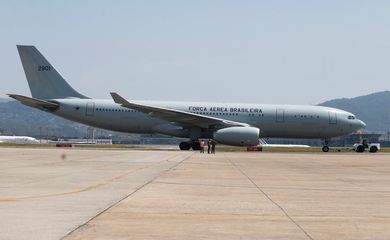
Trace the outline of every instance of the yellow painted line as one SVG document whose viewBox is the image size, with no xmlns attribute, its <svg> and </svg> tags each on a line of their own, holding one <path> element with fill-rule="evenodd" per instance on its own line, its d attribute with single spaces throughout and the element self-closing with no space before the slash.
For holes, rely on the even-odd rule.
<svg viewBox="0 0 390 240">
<path fill-rule="evenodd" d="M 114 177 L 110 179 L 101 182 L 78 190 L 73 191 L 56 193 L 39 195 L 34 195 L 17 197 L 1 198 L 0 197 L 0 202 L 13 202 L 23 200 L 39 199 L 46 198 L 76 194 L 90 191 L 98 189 L 110 184 L 114 182 L 122 179 L 138 171 L 143 170 L 162 163 L 167 162 L 173 159 L 178 156 L 179 156 L 179 154 L 175 154 L 177 155 L 172 156 L 167 159 L 160 161 L 156 163 L 141 167 L 133 170 Z"/>
</svg>

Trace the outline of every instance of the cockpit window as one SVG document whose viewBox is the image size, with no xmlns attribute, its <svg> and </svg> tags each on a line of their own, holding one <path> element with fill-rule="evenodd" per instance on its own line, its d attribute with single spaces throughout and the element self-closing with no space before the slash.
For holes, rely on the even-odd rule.
<svg viewBox="0 0 390 240">
<path fill-rule="evenodd" d="M 350 115 L 349 114 L 348 119 L 352 120 L 355 119 L 355 116 Z"/>
</svg>

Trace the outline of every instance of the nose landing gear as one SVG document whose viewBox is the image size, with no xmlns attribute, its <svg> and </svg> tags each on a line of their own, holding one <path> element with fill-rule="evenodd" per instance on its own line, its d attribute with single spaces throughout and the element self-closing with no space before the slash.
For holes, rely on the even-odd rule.
<svg viewBox="0 0 390 240">
<path fill-rule="evenodd" d="M 331 139 L 325 139 L 324 142 L 324 146 L 322 148 L 323 153 L 324 152 L 328 152 L 329 150 L 329 145 L 328 147 L 330 140 Z"/>
</svg>

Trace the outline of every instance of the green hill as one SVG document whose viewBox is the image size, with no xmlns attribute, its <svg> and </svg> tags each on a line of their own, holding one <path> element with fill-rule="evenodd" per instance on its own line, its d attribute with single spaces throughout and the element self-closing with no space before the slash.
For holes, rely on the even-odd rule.
<svg viewBox="0 0 390 240">
<path fill-rule="evenodd" d="M 390 132 L 390 91 L 384 91 L 362 96 L 351 98 L 344 98 L 331 100 L 320 104 L 319 105 L 338 108 L 354 113 L 360 119 L 364 121 L 367 125 L 366 130 L 377 131 L 381 131 Z"/>
</svg>

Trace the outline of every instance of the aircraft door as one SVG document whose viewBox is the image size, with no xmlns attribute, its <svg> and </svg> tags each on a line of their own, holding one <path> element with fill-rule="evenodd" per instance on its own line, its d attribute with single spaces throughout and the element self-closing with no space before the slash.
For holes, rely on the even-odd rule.
<svg viewBox="0 0 390 240">
<path fill-rule="evenodd" d="M 329 116 L 329 124 L 337 124 L 337 113 L 332 111 L 330 111 L 328 112 Z"/>
<path fill-rule="evenodd" d="M 88 102 L 86 105 L 86 116 L 94 116 L 95 103 L 93 102 Z"/>
<path fill-rule="evenodd" d="M 276 109 L 276 122 L 283 123 L 284 121 L 285 110 L 283 109 Z"/>
</svg>

